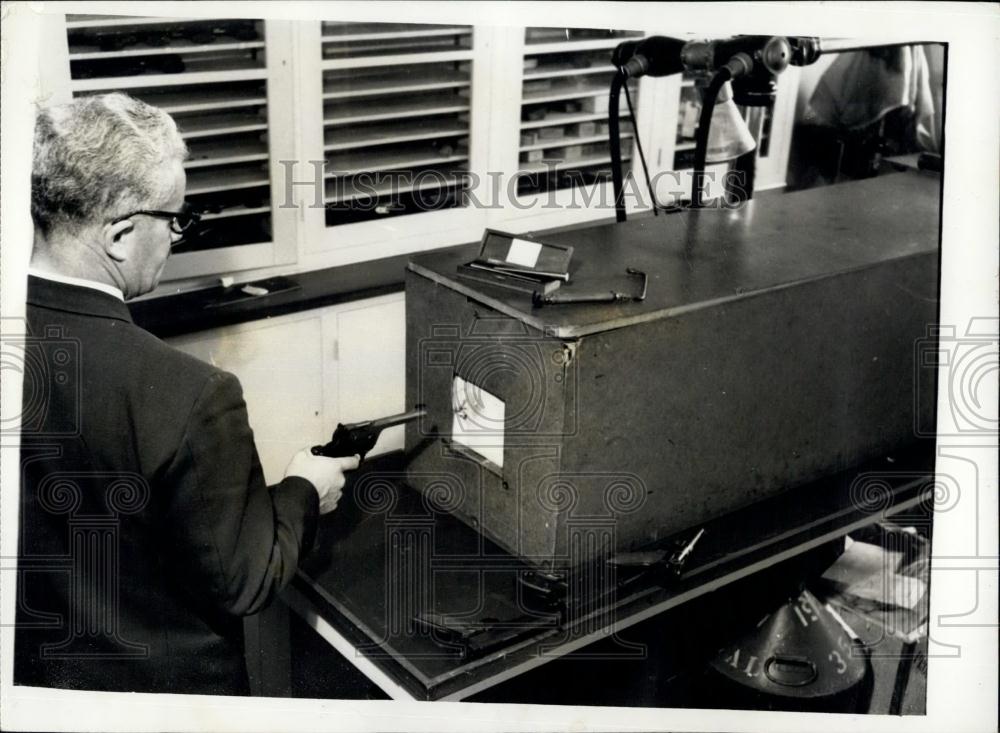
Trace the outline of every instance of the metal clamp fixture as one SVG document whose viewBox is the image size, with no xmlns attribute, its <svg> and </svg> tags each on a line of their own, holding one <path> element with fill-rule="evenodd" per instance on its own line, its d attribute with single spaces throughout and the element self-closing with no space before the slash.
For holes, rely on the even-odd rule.
<svg viewBox="0 0 1000 733">
<path fill-rule="evenodd" d="M 535 306 L 576 303 L 621 302 L 643 301 L 646 297 L 648 277 L 645 272 L 629 267 L 625 271 L 630 277 L 639 281 L 640 285 L 639 293 L 628 293 L 620 291 L 610 290 L 593 291 L 589 292 L 583 291 L 559 290 L 544 294 L 536 291 L 533 295 L 533 302 Z"/>
</svg>

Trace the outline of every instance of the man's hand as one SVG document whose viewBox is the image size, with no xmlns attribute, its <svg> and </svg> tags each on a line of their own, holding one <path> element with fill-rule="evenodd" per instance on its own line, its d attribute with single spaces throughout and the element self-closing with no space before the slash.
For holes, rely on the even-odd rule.
<svg viewBox="0 0 1000 733">
<path fill-rule="evenodd" d="M 342 494 L 342 490 L 346 482 L 344 472 L 358 468 L 360 460 L 358 455 L 334 458 L 313 455 L 307 447 L 297 453 L 289 463 L 284 476 L 296 476 L 306 479 L 315 487 L 319 498 L 319 512 L 323 515 L 334 510 Z"/>
</svg>

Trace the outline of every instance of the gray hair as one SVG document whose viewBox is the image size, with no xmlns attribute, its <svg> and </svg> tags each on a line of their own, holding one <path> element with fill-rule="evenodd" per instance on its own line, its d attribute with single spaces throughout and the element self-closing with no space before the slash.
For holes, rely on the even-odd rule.
<svg viewBox="0 0 1000 733">
<path fill-rule="evenodd" d="M 171 192 L 166 190 L 162 173 L 165 166 L 186 157 L 187 150 L 174 121 L 166 112 L 124 94 L 114 93 L 77 98 L 66 104 L 39 109 L 35 127 L 31 189 L 31 214 L 36 226 L 45 234 L 58 228 L 111 219 L 137 209 L 161 207 Z"/>
</svg>

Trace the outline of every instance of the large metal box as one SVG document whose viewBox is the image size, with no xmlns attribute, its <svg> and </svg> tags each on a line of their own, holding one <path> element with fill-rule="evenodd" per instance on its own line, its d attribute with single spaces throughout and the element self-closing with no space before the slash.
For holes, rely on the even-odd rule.
<svg viewBox="0 0 1000 733">
<path fill-rule="evenodd" d="M 507 550 L 545 569 L 570 567 L 602 552 L 637 548 L 773 494 L 894 451 L 913 440 L 918 419 L 926 425 L 933 409 L 933 381 L 917 378 L 916 351 L 937 317 L 939 180 L 924 174 L 903 173 L 797 193 L 763 195 L 739 211 L 703 210 L 565 232 L 545 239 L 575 246 L 572 287 L 625 286 L 625 267 L 643 269 L 650 278 L 645 302 L 534 307 L 527 295 L 501 291 L 457 278 L 456 266 L 475 257 L 474 247 L 414 257 L 407 272 L 407 402 L 427 406 L 427 418 L 407 427 L 408 481 L 436 506 L 452 512 Z"/>
</svg>

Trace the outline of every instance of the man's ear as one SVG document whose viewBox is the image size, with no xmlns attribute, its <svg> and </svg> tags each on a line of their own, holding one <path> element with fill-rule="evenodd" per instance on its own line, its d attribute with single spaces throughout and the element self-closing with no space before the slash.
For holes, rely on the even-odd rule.
<svg viewBox="0 0 1000 733">
<path fill-rule="evenodd" d="M 106 254 L 112 259 L 118 262 L 122 262 L 127 258 L 130 247 L 130 240 L 134 233 L 134 225 L 130 218 L 116 222 L 107 224 L 103 228 L 103 244 Z"/>
</svg>

